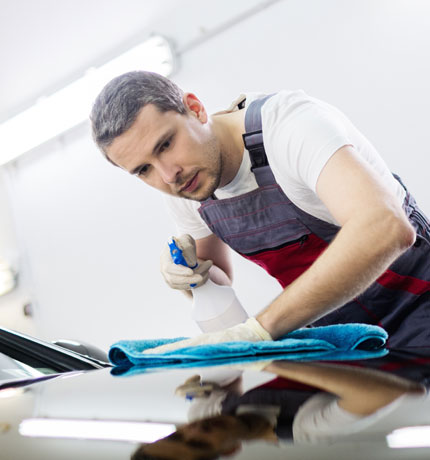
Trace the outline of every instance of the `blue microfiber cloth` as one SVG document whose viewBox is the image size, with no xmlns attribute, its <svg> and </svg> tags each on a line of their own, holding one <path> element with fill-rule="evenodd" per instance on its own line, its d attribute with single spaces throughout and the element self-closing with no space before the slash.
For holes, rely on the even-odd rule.
<svg viewBox="0 0 430 460">
<path fill-rule="evenodd" d="M 190 367 L 251 361 L 259 359 L 294 359 L 307 360 L 311 359 L 346 360 L 363 359 L 382 356 L 388 352 L 384 348 L 388 335 L 384 329 L 373 325 L 352 323 L 300 329 L 292 332 L 274 341 L 250 342 L 240 341 L 192 346 L 157 354 L 143 354 L 144 350 L 185 339 L 184 337 L 171 339 L 131 340 L 122 340 L 112 345 L 109 352 L 109 359 L 115 365 L 124 368 L 132 366 L 147 367 Z"/>
<path fill-rule="evenodd" d="M 375 350 L 362 350 L 358 349 L 343 351 L 325 351 L 305 352 L 273 354 L 269 354 L 229 358 L 222 358 L 214 360 L 191 361 L 187 362 L 182 361 L 172 362 L 162 362 L 133 365 L 129 362 L 125 364 L 112 367 L 111 372 L 113 376 L 129 377 L 137 374 L 156 372 L 174 369 L 197 368 L 231 365 L 235 367 L 244 365 L 242 370 L 245 370 L 247 364 L 254 362 L 263 361 L 288 360 L 293 361 L 328 361 L 332 362 L 347 361 L 360 361 L 368 359 L 373 359 L 383 357 L 390 352 L 385 348 Z"/>
</svg>

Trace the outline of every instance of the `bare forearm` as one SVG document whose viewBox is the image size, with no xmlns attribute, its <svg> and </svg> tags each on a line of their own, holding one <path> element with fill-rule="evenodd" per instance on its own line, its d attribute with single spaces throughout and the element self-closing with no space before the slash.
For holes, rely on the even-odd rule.
<svg viewBox="0 0 430 460">
<path fill-rule="evenodd" d="M 368 216 L 364 218 L 357 218 L 345 224 L 329 247 L 314 263 L 310 268 L 283 291 L 257 318 L 264 328 L 275 338 L 312 322 L 346 303 L 362 292 L 385 271 L 392 262 L 413 243 L 414 237 L 412 227 L 397 218 L 388 217 L 380 220 Z"/>
<path fill-rule="evenodd" d="M 223 270 L 214 264 L 209 271 L 209 276 L 212 281 L 217 284 L 222 285 L 227 285 L 231 287 L 232 283 L 231 274 L 230 276 Z"/>
<path fill-rule="evenodd" d="M 330 363 L 311 363 L 288 361 L 274 361 L 267 366 L 264 370 L 286 378 L 294 380 L 337 395 L 344 398 L 349 392 L 354 391 L 356 396 L 360 395 L 363 399 L 367 393 L 374 391 L 388 392 L 391 388 L 404 392 L 408 391 L 421 390 L 422 386 L 414 382 L 395 375 L 386 373 L 378 370 L 362 368 L 343 364 L 342 365 Z"/>
<path fill-rule="evenodd" d="M 372 369 L 364 369 L 350 366 L 325 363 L 300 363 L 281 361 L 272 363 L 264 369 L 277 375 L 307 384 L 338 396 L 340 406 L 353 413 L 364 415 L 370 414 L 381 407 L 386 405 L 406 392 L 423 392 L 423 386 L 416 383 L 394 375 L 388 374 Z"/>
</svg>

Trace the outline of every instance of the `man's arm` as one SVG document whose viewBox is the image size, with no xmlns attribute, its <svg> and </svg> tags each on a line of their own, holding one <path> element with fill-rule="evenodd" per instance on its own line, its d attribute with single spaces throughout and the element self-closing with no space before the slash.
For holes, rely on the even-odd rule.
<svg viewBox="0 0 430 460">
<path fill-rule="evenodd" d="M 310 363 L 287 361 L 274 361 L 264 368 L 265 371 L 270 372 L 282 377 L 306 384 L 338 396 L 338 405 L 349 412 L 364 416 L 369 415 L 406 393 L 425 393 L 425 389 L 422 385 L 395 375 L 389 374 L 373 369 L 365 369 L 352 366 L 327 363 Z"/>
<path fill-rule="evenodd" d="M 233 270 L 228 246 L 220 239 L 216 235 L 212 234 L 207 237 L 197 240 L 196 241 L 196 250 L 198 258 L 204 260 L 213 260 L 213 265 L 210 269 L 210 279 L 217 284 L 224 285 L 231 285 L 233 278 Z"/>
<path fill-rule="evenodd" d="M 356 152 L 352 146 L 345 146 L 338 150 L 330 159 L 322 170 L 317 183 L 317 194 L 340 225 L 341 229 L 333 241 L 308 270 L 287 287 L 257 318 L 261 325 L 275 338 L 312 322 L 346 303 L 362 292 L 386 270 L 390 264 L 415 242 L 415 233 L 396 197 L 386 188 L 378 176 Z"/>
</svg>

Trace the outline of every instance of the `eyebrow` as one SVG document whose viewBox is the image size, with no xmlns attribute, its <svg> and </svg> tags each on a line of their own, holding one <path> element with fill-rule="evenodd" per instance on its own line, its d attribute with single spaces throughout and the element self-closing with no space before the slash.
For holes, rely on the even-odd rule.
<svg viewBox="0 0 430 460">
<path fill-rule="evenodd" d="M 152 155 L 156 154 L 166 140 L 173 136 L 175 132 L 175 128 L 171 128 L 159 138 L 152 151 Z M 131 171 L 130 172 L 131 175 L 136 175 L 142 167 L 143 167 L 145 163 L 141 164 L 140 164 Z"/>
</svg>

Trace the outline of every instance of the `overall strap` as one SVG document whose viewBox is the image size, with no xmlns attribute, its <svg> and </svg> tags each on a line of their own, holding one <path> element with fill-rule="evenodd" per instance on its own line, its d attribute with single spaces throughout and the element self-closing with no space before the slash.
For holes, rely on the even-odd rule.
<svg viewBox="0 0 430 460">
<path fill-rule="evenodd" d="M 245 121 L 245 134 L 242 135 L 245 146 L 249 153 L 251 162 L 251 170 L 255 175 L 258 185 L 261 186 L 272 184 L 276 182 L 268 162 L 264 146 L 262 128 L 261 108 L 264 104 L 273 94 L 256 100 L 252 102 L 246 110 Z"/>
</svg>

